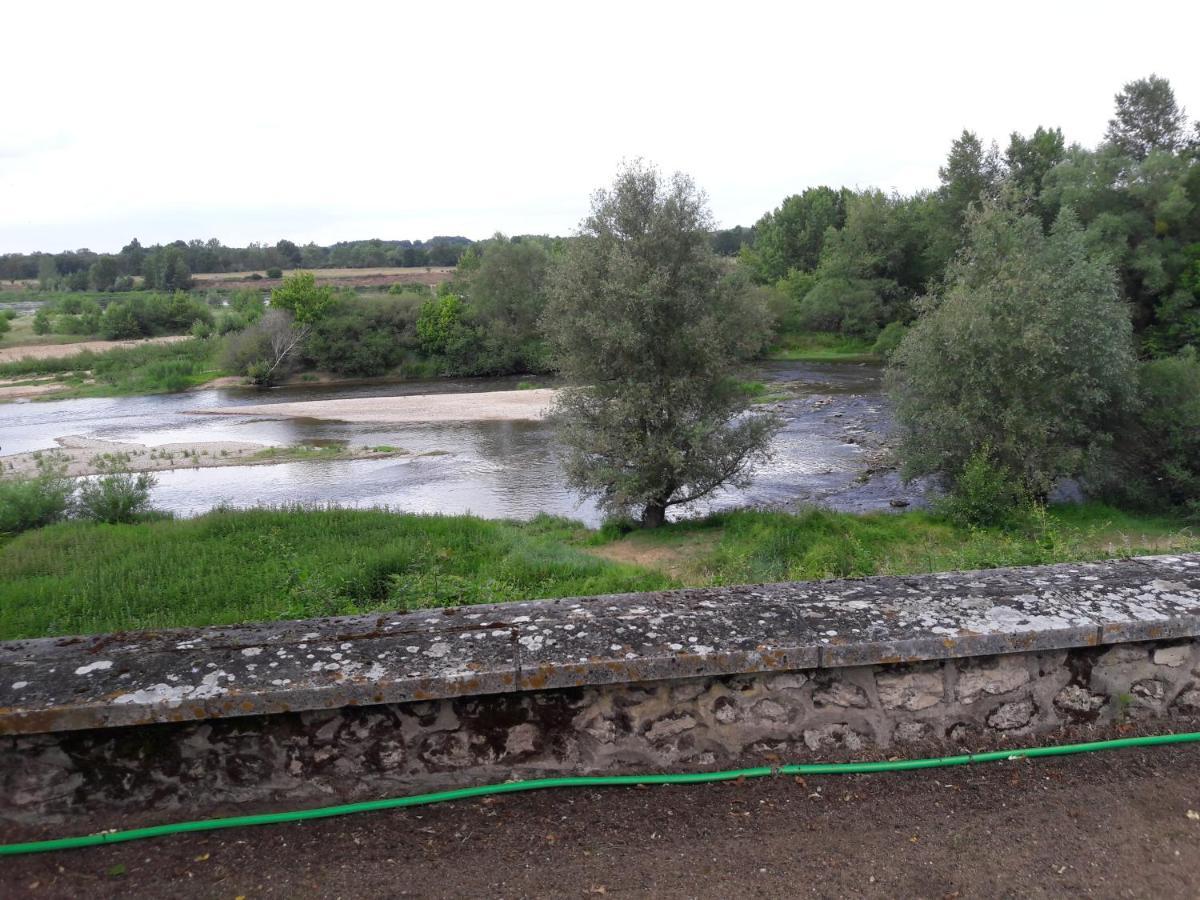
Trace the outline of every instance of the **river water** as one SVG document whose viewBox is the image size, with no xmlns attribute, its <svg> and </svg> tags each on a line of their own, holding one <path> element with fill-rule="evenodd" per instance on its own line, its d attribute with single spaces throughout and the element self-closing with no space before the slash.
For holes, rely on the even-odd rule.
<svg viewBox="0 0 1200 900">
<path fill-rule="evenodd" d="M 293 462 L 276 465 L 182 469 L 160 472 L 153 494 L 154 506 L 183 515 L 195 515 L 219 505 L 236 506 L 333 503 L 355 507 L 382 506 L 412 512 L 473 513 L 484 517 L 527 519 L 540 512 L 571 516 L 594 526 L 601 520 L 597 508 L 565 487 L 552 426 L 535 422 L 440 423 L 424 425 L 367 425 L 314 420 L 267 420 L 254 416 L 193 416 L 188 412 L 211 407 L 370 396 L 515 389 L 517 379 L 498 378 L 345 386 L 291 387 L 264 392 L 241 389 L 207 389 L 180 394 L 0 404 L 0 455 L 55 447 L 55 437 L 80 436 L 153 445 L 182 442 L 236 440 L 276 445 L 321 444 L 403 447 L 413 455 L 380 459 Z M 772 363 L 764 365 L 758 377 L 774 389 L 785 389 L 792 397 L 775 405 L 786 423 L 773 442 L 774 456 L 746 490 L 726 490 L 690 513 L 741 505 L 792 507 L 810 502 L 855 511 L 888 507 L 892 499 L 910 497 L 891 472 L 876 473 L 891 423 L 876 367 L 846 364 Z"/>
</svg>

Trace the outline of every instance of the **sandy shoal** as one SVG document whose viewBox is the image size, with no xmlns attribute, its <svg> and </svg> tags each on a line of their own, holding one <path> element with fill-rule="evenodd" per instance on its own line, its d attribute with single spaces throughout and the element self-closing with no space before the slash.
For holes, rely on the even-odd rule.
<svg viewBox="0 0 1200 900">
<path fill-rule="evenodd" d="M 556 393 L 554 389 L 532 389 L 526 390 L 357 398 L 293 402 L 230 407 L 219 407 L 192 411 L 196 414 L 254 416 L 273 418 L 305 418 L 356 423 L 384 423 L 388 424 L 520 420 L 540 420 L 548 414 Z"/>
</svg>

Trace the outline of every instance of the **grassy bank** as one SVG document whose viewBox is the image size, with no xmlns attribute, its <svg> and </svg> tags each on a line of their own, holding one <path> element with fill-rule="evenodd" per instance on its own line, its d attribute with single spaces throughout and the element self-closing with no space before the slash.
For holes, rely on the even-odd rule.
<svg viewBox="0 0 1200 900">
<path fill-rule="evenodd" d="M 1056 508 L 1025 531 L 960 530 L 926 513 L 851 515 L 817 511 L 795 514 L 741 511 L 622 536 L 615 528 L 594 532 L 562 519 L 542 517 L 526 524 L 355 510 L 286 511 L 278 510 L 218 511 L 196 519 L 116 526 L 67 523 L 18 536 L 0 547 L 0 638 L 200 625 L 650 589 L 1035 564 L 1168 551 L 1200 551 L 1200 533 L 1176 519 L 1134 516 L 1099 505 Z"/>
<path fill-rule="evenodd" d="M 349 510 L 306 511 L 218 511 L 195 519 L 116 526 L 65 523 L 18 536 L 0 551 L 0 638 L 239 622 L 664 587 L 670 580 L 658 573 L 601 559 L 576 546 L 587 534 L 575 524 L 545 517 L 523 525 L 461 517 L 420 516 Z"/>
<path fill-rule="evenodd" d="M 872 352 L 873 342 L 864 339 L 823 332 L 782 333 L 767 355 L 767 359 L 794 361 L 862 362 L 881 363 L 882 359 Z"/>
<path fill-rule="evenodd" d="M 0 378 L 17 382 L 49 377 L 62 387 L 46 399 L 159 393 L 179 391 L 207 382 L 223 374 L 216 360 L 218 343 L 211 340 L 192 339 L 172 343 L 150 344 L 101 352 L 85 351 L 65 357 L 20 360 L 0 364 Z"/>
</svg>

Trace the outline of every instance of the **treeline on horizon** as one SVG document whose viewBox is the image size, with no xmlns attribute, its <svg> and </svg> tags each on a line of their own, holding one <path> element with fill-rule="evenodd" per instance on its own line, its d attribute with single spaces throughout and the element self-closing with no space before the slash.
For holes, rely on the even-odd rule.
<svg viewBox="0 0 1200 900">
<path fill-rule="evenodd" d="M 436 236 L 426 240 L 387 240 L 375 239 L 339 242 L 325 247 L 312 243 L 300 245 L 284 238 L 273 245 L 252 243 L 245 247 L 228 247 L 215 238 L 207 240 L 196 239 L 144 246 L 135 237 L 116 254 L 102 254 L 86 249 L 58 252 L 12 253 L 0 255 L 0 279 L 9 281 L 36 280 L 46 290 L 132 290 L 134 277 L 142 277 L 146 288 L 171 290 L 190 287 L 190 275 L 197 274 L 293 269 L 455 266 L 464 250 L 475 242 L 461 236 Z"/>
<path fill-rule="evenodd" d="M 937 292 L 949 263 L 963 246 L 968 209 L 974 204 L 1002 199 L 1037 216 L 1048 231 L 1062 210 L 1070 209 L 1083 229 L 1088 248 L 1116 269 L 1143 353 L 1163 356 L 1200 341 L 1200 123 L 1190 123 L 1166 79 L 1153 76 L 1127 84 L 1118 97 L 1104 140 L 1095 149 L 1069 142 L 1060 128 L 1040 125 L 1029 135 L 1012 132 L 1004 149 L 966 129 L 953 143 L 938 173 L 939 187 L 910 194 L 818 186 L 788 197 L 752 226 L 712 231 L 713 249 L 722 256 L 738 258 L 737 275 L 766 293 L 779 333 L 830 332 L 875 342 L 885 355 L 918 315 L 918 299 Z M 521 323 L 535 328 L 546 258 L 561 256 L 564 239 L 527 235 L 501 241 L 526 244 L 524 253 L 512 251 L 497 269 L 517 268 L 519 275 L 497 272 L 501 296 L 473 303 L 471 277 L 479 262 L 497 251 L 497 238 L 475 242 L 462 237 L 438 237 L 425 241 L 350 241 L 322 247 L 281 240 L 273 246 L 226 247 L 214 239 L 143 247 L 135 240 L 113 256 L 82 252 L 0 256 L 0 278 L 40 279 L 43 287 L 102 290 L 131 289 L 136 275 L 145 289 L 171 291 L 190 287 L 192 273 L 299 268 L 460 265 L 455 294 L 464 302 L 463 317 L 470 318 L 471 306 L 519 307 Z M 532 333 L 519 336 L 519 344 L 536 338 Z"/>
</svg>

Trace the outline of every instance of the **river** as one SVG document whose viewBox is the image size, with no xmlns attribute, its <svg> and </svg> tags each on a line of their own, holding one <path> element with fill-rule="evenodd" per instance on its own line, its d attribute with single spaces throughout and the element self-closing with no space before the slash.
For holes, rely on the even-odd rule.
<svg viewBox="0 0 1200 900">
<path fill-rule="evenodd" d="M 565 487 L 552 425 L 538 422 L 486 422 L 409 425 L 369 425 L 313 420 L 268 420 L 253 416 L 193 416 L 188 412 L 211 407 L 370 396 L 510 390 L 517 386 L 516 377 L 384 384 L 288 387 L 265 392 L 242 389 L 207 389 L 178 394 L 0 404 L 0 455 L 55 448 L 57 437 L 78 436 L 148 444 L 232 440 L 272 445 L 319 444 L 403 447 L 413 455 L 380 459 L 293 462 L 274 465 L 176 469 L 159 473 L 153 497 L 154 506 L 187 517 L 220 505 L 235 506 L 332 503 L 356 507 L 381 506 L 413 512 L 472 513 L 485 517 L 527 519 L 540 512 L 569 516 L 595 526 L 601 518 L 597 508 Z M 790 508 L 811 502 L 852 511 L 891 508 L 893 502 L 919 502 L 882 463 L 890 421 L 877 367 L 861 365 L 781 362 L 764 364 L 757 376 L 773 390 L 785 390 L 790 398 L 775 405 L 785 424 L 773 442 L 773 459 L 759 469 L 749 489 L 724 491 L 693 511 L 748 505 Z"/>
</svg>

